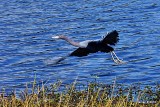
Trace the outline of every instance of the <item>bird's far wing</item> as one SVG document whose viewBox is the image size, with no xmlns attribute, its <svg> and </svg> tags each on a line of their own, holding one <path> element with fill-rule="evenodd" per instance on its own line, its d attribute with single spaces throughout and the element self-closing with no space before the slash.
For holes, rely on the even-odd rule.
<svg viewBox="0 0 160 107">
<path fill-rule="evenodd" d="M 115 45 L 119 40 L 118 32 L 115 30 L 109 33 L 103 38 L 102 43 L 113 45 Z"/>
<path fill-rule="evenodd" d="M 79 48 L 77 49 L 70 54 L 70 56 L 78 56 L 79 57 L 86 56 L 90 53 L 88 49 L 86 48 Z"/>
</svg>

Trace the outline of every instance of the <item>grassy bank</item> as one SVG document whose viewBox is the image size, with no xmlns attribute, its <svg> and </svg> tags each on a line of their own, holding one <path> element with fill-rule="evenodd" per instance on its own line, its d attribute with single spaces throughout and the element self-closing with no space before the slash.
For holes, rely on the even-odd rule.
<svg viewBox="0 0 160 107">
<path fill-rule="evenodd" d="M 4 91 L 1 93 L 0 100 L 0 107 L 159 107 L 160 105 L 160 89 L 159 85 L 153 88 L 148 86 L 146 87 L 142 90 L 141 89 L 134 86 L 127 87 L 123 87 L 123 85 L 118 85 L 114 83 L 115 84 L 109 85 L 101 84 L 94 82 L 89 83 L 86 85 L 81 85 L 75 82 L 69 85 L 62 86 L 64 85 L 61 83 L 63 82 L 59 81 L 47 87 L 45 87 L 42 82 L 41 86 L 36 85 L 35 81 L 31 90 L 26 85 L 26 89 L 19 95 L 18 95 L 14 92 L 11 94 L 6 96 Z"/>
</svg>

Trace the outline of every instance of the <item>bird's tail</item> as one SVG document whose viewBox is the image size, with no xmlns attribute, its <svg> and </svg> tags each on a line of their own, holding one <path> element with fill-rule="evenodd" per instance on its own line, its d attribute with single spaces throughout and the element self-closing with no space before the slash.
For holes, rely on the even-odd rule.
<svg viewBox="0 0 160 107">
<path fill-rule="evenodd" d="M 115 45 L 119 40 L 118 32 L 115 30 L 114 31 L 107 33 L 105 37 L 103 38 L 102 43 L 106 44 Z"/>
</svg>

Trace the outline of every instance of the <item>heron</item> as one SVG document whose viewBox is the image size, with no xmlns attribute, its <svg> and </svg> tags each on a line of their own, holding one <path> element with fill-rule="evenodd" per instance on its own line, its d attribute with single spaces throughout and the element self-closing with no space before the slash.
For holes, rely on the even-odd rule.
<svg viewBox="0 0 160 107">
<path fill-rule="evenodd" d="M 110 32 L 105 35 L 102 39 L 98 40 L 87 40 L 79 42 L 77 42 L 71 39 L 66 36 L 62 35 L 53 36 L 52 38 L 55 39 L 61 39 L 66 41 L 70 44 L 76 47 L 77 47 L 77 49 L 68 55 L 70 56 L 74 56 L 81 57 L 89 55 L 89 54 L 99 52 L 110 53 L 113 61 L 117 64 L 120 64 L 125 63 L 121 60 L 120 60 L 114 51 L 114 48 L 112 47 L 110 47 L 116 45 L 119 40 L 118 32 L 115 30 L 114 30 Z M 63 57 L 62 59 L 58 60 L 60 61 L 64 59 Z"/>
</svg>

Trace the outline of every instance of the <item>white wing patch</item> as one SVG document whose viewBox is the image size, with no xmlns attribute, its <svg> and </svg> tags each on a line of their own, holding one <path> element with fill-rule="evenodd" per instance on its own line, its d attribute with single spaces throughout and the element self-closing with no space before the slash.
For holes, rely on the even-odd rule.
<svg viewBox="0 0 160 107">
<path fill-rule="evenodd" d="M 98 39 L 94 40 L 87 40 L 80 42 L 79 43 L 80 47 L 82 48 L 86 48 L 88 45 L 88 43 L 96 41 L 101 41 Z"/>
<path fill-rule="evenodd" d="M 82 47 L 80 48 L 86 48 L 88 45 L 88 43 L 94 41 L 92 40 L 88 40 L 80 42 L 79 41 L 79 45 Z"/>
</svg>

